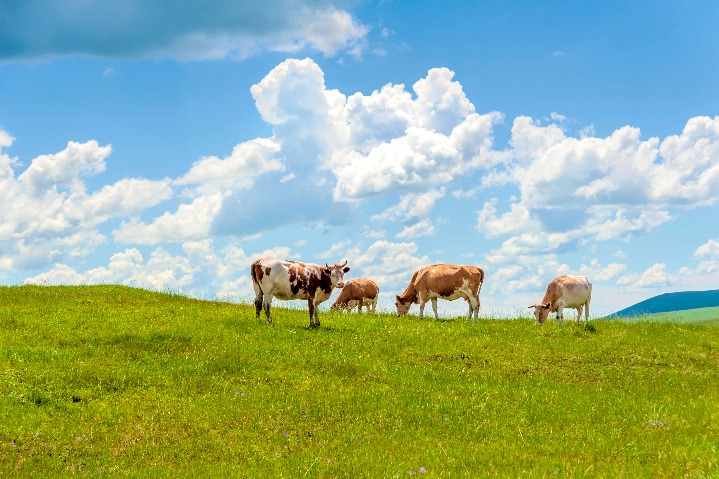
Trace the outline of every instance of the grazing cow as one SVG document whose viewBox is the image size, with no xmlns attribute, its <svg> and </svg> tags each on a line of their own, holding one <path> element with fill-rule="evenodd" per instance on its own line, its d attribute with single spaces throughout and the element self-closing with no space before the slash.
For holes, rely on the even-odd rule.
<svg viewBox="0 0 719 479">
<path fill-rule="evenodd" d="M 484 273 L 482 269 L 474 266 L 469 266 L 445 264 L 437 264 L 418 269 L 414 274 L 408 286 L 402 295 L 396 296 L 397 317 L 406 316 L 412 304 L 419 303 L 421 320 L 426 302 L 431 300 L 435 318 L 439 320 L 437 310 L 437 298 L 452 300 L 463 298 L 469 303 L 468 321 L 473 313 L 475 322 L 477 321 L 480 304 L 479 295 L 484 279 Z"/>
<path fill-rule="evenodd" d="M 355 307 L 358 307 L 358 311 L 362 313 L 362 306 L 367 306 L 368 311 L 375 312 L 376 305 L 378 300 L 379 291 L 379 287 L 374 281 L 367 279 L 360 278 L 347 281 L 335 302 L 331 307 L 332 310 L 350 310 Z"/>
<path fill-rule="evenodd" d="M 323 266 L 319 265 L 292 261 L 265 258 L 254 261 L 251 266 L 251 277 L 256 296 L 255 301 L 256 315 L 258 319 L 263 306 L 268 321 L 271 325 L 270 307 L 273 296 L 282 300 L 307 299 L 310 318 L 310 327 L 319 326 L 318 305 L 330 298 L 333 288 L 344 288 L 343 275 L 351 269 L 346 267 L 347 261 L 342 264 L 327 265 Z"/>
<path fill-rule="evenodd" d="M 564 325 L 563 312 L 563 308 L 570 308 L 577 309 L 577 317 L 574 324 L 578 324 L 582 313 L 582 309 L 584 309 L 585 317 L 585 325 L 588 323 L 589 307 L 591 299 L 592 285 L 586 277 L 580 276 L 565 275 L 557 277 L 550 282 L 541 303 L 530 306 L 528 308 L 534 308 L 534 313 L 536 320 L 536 324 L 542 324 L 547 318 L 550 312 L 556 312 L 556 323 Z"/>
</svg>

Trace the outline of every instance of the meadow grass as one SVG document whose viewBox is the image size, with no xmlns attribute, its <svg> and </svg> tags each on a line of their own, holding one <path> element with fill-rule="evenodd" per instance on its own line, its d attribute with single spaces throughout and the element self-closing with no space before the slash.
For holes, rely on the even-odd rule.
<svg viewBox="0 0 719 479">
<path fill-rule="evenodd" d="M 118 286 L 54 287 L 0 287 L 0 477 L 108 476 L 113 477 L 658 477 L 719 477 L 719 323 L 592 321 L 589 329 L 571 324 L 534 326 L 534 319 L 486 320 L 396 318 L 390 314 L 320 313 L 322 327 L 310 329 L 306 310 L 273 308 L 273 326 L 255 318 L 252 306 L 198 300 Z"/>
<path fill-rule="evenodd" d="M 622 321 L 633 322 L 642 321 L 665 322 L 710 322 L 719 324 L 719 307 L 709 307 L 705 308 L 700 308 L 643 315 L 631 317 L 621 318 Z"/>
</svg>

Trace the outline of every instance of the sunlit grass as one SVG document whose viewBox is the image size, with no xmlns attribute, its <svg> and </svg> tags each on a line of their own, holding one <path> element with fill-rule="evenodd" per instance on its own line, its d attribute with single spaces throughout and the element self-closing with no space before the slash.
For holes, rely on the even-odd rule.
<svg viewBox="0 0 719 479">
<path fill-rule="evenodd" d="M 310 329 L 307 310 L 273 308 L 273 326 L 255 318 L 252 306 L 195 300 L 116 286 L 95 287 L 0 287 L 0 476 L 47 477 L 78 474 L 141 477 L 475 477 L 717 477 L 719 471 L 719 329 L 714 324 L 640 323 L 592 321 L 590 330 L 569 322 L 562 328 L 550 322 L 538 328 L 530 318 L 511 321 L 397 318 L 390 314 L 321 313 L 322 328 Z"/>
</svg>

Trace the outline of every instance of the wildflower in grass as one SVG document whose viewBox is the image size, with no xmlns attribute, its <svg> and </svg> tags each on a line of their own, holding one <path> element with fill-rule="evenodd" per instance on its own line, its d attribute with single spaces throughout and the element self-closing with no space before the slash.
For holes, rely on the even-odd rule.
<svg viewBox="0 0 719 479">
<path fill-rule="evenodd" d="M 239 395 L 242 397 L 246 397 L 246 394 L 247 393 L 243 392 Z"/>
<path fill-rule="evenodd" d="M 35 435 L 36 437 L 40 435 L 40 432 L 38 431 L 36 431 Z"/>
<path fill-rule="evenodd" d="M 279 457 L 279 453 L 277 452 L 275 452 L 274 455 L 275 457 Z"/>
<path fill-rule="evenodd" d="M 419 470 L 420 473 L 422 474 L 426 474 L 426 469 L 424 467 L 420 467 Z"/>
<path fill-rule="evenodd" d="M 287 437 L 289 436 L 289 432 L 285 431 L 287 432 L 284 432 L 284 436 Z"/>
<path fill-rule="evenodd" d="M 14 447 L 16 445 L 14 440 L 11 440 L 10 443 L 11 446 Z"/>
</svg>

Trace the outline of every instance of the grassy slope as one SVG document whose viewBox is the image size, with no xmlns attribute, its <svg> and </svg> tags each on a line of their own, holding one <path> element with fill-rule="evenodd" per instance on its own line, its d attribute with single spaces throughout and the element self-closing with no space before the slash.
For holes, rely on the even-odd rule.
<svg viewBox="0 0 719 479">
<path fill-rule="evenodd" d="M 719 307 L 710 307 L 706 308 L 700 308 L 677 311 L 647 315 L 634 318 L 622 318 L 626 321 L 645 321 L 668 322 L 710 322 L 719 325 Z"/>
<path fill-rule="evenodd" d="M 531 320 L 463 322 L 321 312 L 322 328 L 309 330 L 307 312 L 275 309 L 275 326 L 256 320 L 249 306 L 196 301 L 110 285 L 106 287 L 0 287 L 0 476 L 91 475 L 173 477 L 405 477 L 412 472 L 429 477 L 620 477 L 717 477 L 719 468 L 719 328 L 703 324 L 594 322 L 595 332 L 571 325 L 560 328 L 551 323 L 536 328 Z"/>
</svg>

